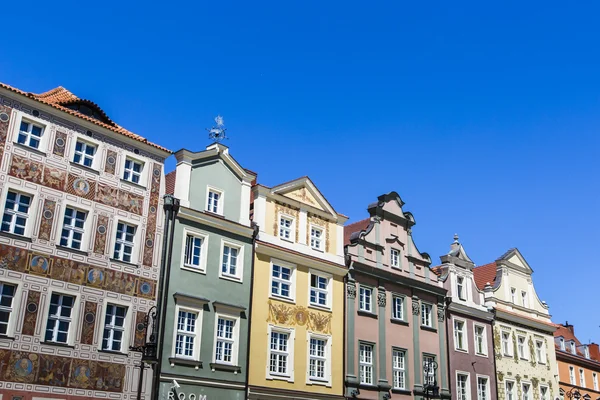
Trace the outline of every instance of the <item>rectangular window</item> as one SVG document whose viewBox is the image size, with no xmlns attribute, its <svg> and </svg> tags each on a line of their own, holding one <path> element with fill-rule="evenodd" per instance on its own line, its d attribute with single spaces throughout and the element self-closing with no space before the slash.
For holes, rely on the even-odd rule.
<svg viewBox="0 0 600 400">
<path fill-rule="evenodd" d="M 586 346 L 588 345 L 584 346 L 584 354 L 586 359 L 590 359 L 590 354 L 588 346 Z"/>
<path fill-rule="evenodd" d="M 272 270 L 272 282 L 271 293 L 274 295 L 290 298 L 292 297 L 291 293 L 292 277 L 292 269 L 274 264 L 273 263 Z"/>
<path fill-rule="evenodd" d="M 516 290 L 515 288 L 511 288 L 511 302 L 514 304 L 516 304 Z"/>
<path fill-rule="evenodd" d="M 311 272 L 310 275 L 310 302 L 311 304 L 325 307 L 329 307 L 328 300 L 328 294 L 329 278 L 315 274 Z"/>
<path fill-rule="evenodd" d="M 399 389 L 406 390 L 406 355 L 405 351 L 397 350 L 393 350 L 392 358 L 393 376 L 393 389 Z"/>
<path fill-rule="evenodd" d="M 26 221 L 27 223 L 29 209 L 32 203 L 32 196 L 12 191 L 8 191 L 6 199 L 5 206 L 1 229 L 3 232 L 7 232 L 19 235 L 24 235 L 25 233 Z"/>
<path fill-rule="evenodd" d="M 487 341 L 486 334 L 484 326 L 474 325 L 475 339 L 475 348 L 476 354 L 483 355 L 487 355 Z"/>
<path fill-rule="evenodd" d="M 222 194 L 220 192 L 213 190 L 209 189 L 208 194 L 207 207 L 207 211 L 217 214 L 221 214 L 220 210 Z"/>
<path fill-rule="evenodd" d="M 582 387 L 586 387 L 585 376 L 584 371 L 583 369 L 579 369 L 580 386 Z"/>
<path fill-rule="evenodd" d="M 503 355 L 508 356 L 512 356 L 512 352 L 510 344 L 510 333 L 508 332 L 502 332 L 502 347 Z"/>
<path fill-rule="evenodd" d="M 177 328 L 175 346 L 175 356 L 185 358 L 194 358 L 195 343 L 197 339 L 196 325 L 198 314 L 191 311 L 179 310 L 177 321 Z"/>
<path fill-rule="evenodd" d="M 8 328 L 10 320 L 13 310 L 13 301 L 16 291 L 17 286 L 10 284 L 0 282 L 0 335 L 8 335 Z"/>
<path fill-rule="evenodd" d="M 114 259 L 126 262 L 131 262 L 134 245 L 134 240 L 136 231 L 136 227 L 123 222 L 118 222 L 117 228 L 114 252 Z"/>
<path fill-rule="evenodd" d="M 563 338 L 562 337 L 559 339 L 560 345 L 560 349 L 564 351 L 565 349 L 565 343 Z"/>
<path fill-rule="evenodd" d="M 390 254 L 390 263 L 391 267 L 398 268 L 400 267 L 400 251 L 396 249 L 391 249 Z"/>
<path fill-rule="evenodd" d="M 66 207 L 64 216 L 63 227 L 61 237 L 60 245 L 66 247 L 80 250 L 81 248 L 84 231 L 84 226 L 87 215 L 86 212 L 70 207 Z"/>
<path fill-rule="evenodd" d="M 537 362 L 541 364 L 545 364 L 546 362 L 546 357 L 545 353 L 544 342 L 540 341 L 541 340 L 536 340 L 535 344 L 536 350 L 536 356 Z"/>
<path fill-rule="evenodd" d="M 323 250 L 322 239 L 323 234 L 323 230 L 319 228 L 313 227 L 311 227 L 311 231 L 310 242 L 312 248 L 318 250 Z"/>
<path fill-rule="evenodd" d="M 592 375 L 593 381 L 593 386 L 595 391 L 597 391 L 599 390 L 598 379 L 597 373 L 594 372 Z"/>
<path fill-rule="evenodd" d="M 426 371 L 424 371 L 425 375 L 424 378 L 424 382 L 425 384 L 434 385 L 436 381 L 435 376 L 435 370 L 433 367 L 433 363 L 435 360 L 435 358 L 431 356 L 423 356 L 423 364 L 429 366 Z"/>
<path fill-rule="evenodd" d="M 123 179 L 139 185 L 140 181 L 143 167 L 143 163 L 127 158 L 125 162 L 124 174 Z"/>
<path fill-rule="evenodd" d="M 544 386 L 540 386 L 540 400 L 550 400 L 549 395 L 549 391 L 548 387 Z"/>
<path fill-rule="evenodd" d="M 202 246 L 203 242 L 203 238 L 195 236 L 188 234 L 186 237 L 185 255 L 184 264 L 186 266 L 195 267 L 197 268 L 201 266 Z"/>
<path fill-rule="evenodd" d="M 506 400 L 516 400 L 515 394 L 514 391 L 514 382 L 510 381 L 505 381 L 506 396 Z"/>
<path fill-rule="evenodd" d="M 289 333 L 275 331 L 271 331 L 270 340 L 269 369 L 271 374 L 276 375 L 288 376 L 290 375 L 289 362 L 290 353 L 289 346 Z"/>
<path fill-rule="evenodd" d="M 234 363 L 234 354 L 235 339 L 234 330 L 236 321 L 233 319 L 219 317 L 217 321 L 217 328 L 215 350 L 215 361 L 219 363 L 232 364 Z"/>
<path fill-rule="evenodd" d="M 309 380 L 328 381 L 327 374 L 327 340 L 319 338 L 311 337 L 309 344 Z"/>
<path fill-rule="evenodd" d="M 222 267 L 221 271 L 224 276 L 239 278 L 238 275 L 239 274 L 237 265 L 238 263 L 239 248 L 234 247 L 229 245 L 223 245 L 223 252 Z"/>
<path fill-rule="evenodd" d="M 282 216 L 280 217 L 279 228 L 279 237 L 283 239 L 290 240 L 291 240 L 292 236 L 292 229 L 293 221 L 291 218 L 287 218 L 287 217 Z"/>
<path fill-rule="evenodd" d="M 17 142 L 33 148 L 38 149 L 40 144 L 41 139 L 44 130 L 43 126 L 22 120 L 20 126 Z"/>
<path fill-rule="evenodd" d="M 105 318 L 102 348 L 103 350 L 122 351 L 122 345 L 124 333 L 125 318 L 127 313 L 127 307 L 111 304 L 107 304 Z M 124 350 L 128 351 L 128 349 L 123 349 Z"/>
<path fill-rule="evenodd" d="M 528 302 L 527 293 L 526 291 L 522 291 L 521 293 L 522 305 L 524 307 L 528 307 Z"/>
<path fill-rule="evenodd" d="M 576 345 L 574 341 L 571 341 L 570 343 L 571 353 L 573 354 L 577 354 L 576 351 Z"/>
<path fill-rule="evenodd" d="M 428 304 L 422 302 L 421 307 L 421 325 L 423 326 L 432 327 L 432 306 Z"/>
<path fill-rule="evenodd" d="M 457 294 L 459 299 L 461 300 L 465 300 L 466 298 L 465 294 L 464 281 L 464 277 L 457 277 Z"/>
<path fill-rule="evenodd" d="M 368 312 L 372 312 L 372 289 L 360 286 L 359 291 L 359 310 Z"/>
<path fill-rule="evenodd" d="M 404 319 L 404 298 L 400 296 L 393 296 L 393 300 L 392 317 L 393 319 L 402 320 Z"/>
<path fill-rule="evenodd" d="M 360 383 L 363 384 L 373 385 L 373 346 L 365 344 L 360 344 L 360 363 L 360 369 L 359 373 L 360 377 Z"/>
<path fill-rule="evenodd" d="M 574 367 L 573 366 L 569 366 L 569 373 L 570 383 L 571 385 L 575 385 L 576 383 Z"/>
<path fill-rule="evenodd" d="M 488 378 L 486 377 L 477 377 L 477 392 L 478 400 L 488 400 L 490 399 L 489 395 L 488 384 Z"/>
<path fill-rule="evenodd" d="M 470 392 L 468 387 L 469 383 L 469 375 L 457 373 L 457 400 L 466 400 L 470 397 L 469 394 Z"/>
<path fill-rule="evenodd" d="M 457 350 L 461 350 L 465 351 L 467 350 L 465 333 L 465 321 L 455 320 L 454 323 L 454 333 L 455 347 Z"/>
<path fill-rule="evenodd" d="M 531 395 L 531 385 L 527 383 L 523 383 L 522 386 L 522 400 L 532 400 Z"/>
<path fill-rule="evenodd" d="M 78 140 L 76 143 L 73 162 L 88 167 L 92 167 L 93 161 L 94 156 L 96 152 L 96 146 L 89 143 Z"/>
<path fill-rule="evenodd" d="M 517 339 L 517 344 L 518 354 L 519 358 L 523 359 L 527 359 L 526 348 L 526 342 L 525 344 L 526 338 L 523 336 L 518 336 Z"/>
<path fill-rule="evenodd" d="M 51 296 L 50 305 L 46 330 L 45 340 L 49 342 L 67 343 L 70 325 L 72 321 L 72 313 L 75 301 L 75 297 L 61 294 L 53 293 Z"/>
</svg>

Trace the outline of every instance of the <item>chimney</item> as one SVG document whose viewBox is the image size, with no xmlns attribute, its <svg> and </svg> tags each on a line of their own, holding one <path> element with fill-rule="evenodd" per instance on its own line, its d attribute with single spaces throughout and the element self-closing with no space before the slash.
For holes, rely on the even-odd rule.
<svg viewBox="0 0 600 400">
<path fill-rule="evenodd" d="M 574 326 L 569 324 L 567 320 L 564 325 L 574 336 Z"/>
<path fill-rule="evenodd" d="M 600 361 L 600 352 L 599 345 L 595 343 L 590 343 L 588 346 L 589 351 L 590 355 L 590 358 L 597 361 Z"/>
</svg>

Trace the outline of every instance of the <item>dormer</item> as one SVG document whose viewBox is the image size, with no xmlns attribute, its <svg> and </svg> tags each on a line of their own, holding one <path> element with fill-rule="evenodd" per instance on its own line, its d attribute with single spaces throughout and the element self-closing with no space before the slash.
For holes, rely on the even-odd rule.
<svg viewBox="0 0 600 400">
<path fill-rule="evenodd" d="M 583 345 L 583 349 L 584 355 L 586 359 L 590 359 L 590 354 L 589 347 L 587 345 Z"/>
<path fill-rule="evenodd" d="M 571 340 L 570 343 L 570 351 L 571 353 L 576 355 L 577 353 L 576 348 L 576 344 L 574 340 Z"/>
<path fill-rule="evenodd" d="M 560 350 L 564 351 L 566 350 L 565 345 L 565 341 L 563 337 L 560 337 L 558 338 L 559 342 Z"/>
</svg>

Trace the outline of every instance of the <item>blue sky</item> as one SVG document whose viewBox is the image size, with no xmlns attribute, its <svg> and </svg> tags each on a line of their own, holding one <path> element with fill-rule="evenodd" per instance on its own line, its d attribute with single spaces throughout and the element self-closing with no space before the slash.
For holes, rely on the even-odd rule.
<svg viewBox="0 0 600 400">
<path fill-rule="evenodd" d="M 600 324 L 595 302 L 599 215 L 600 86 L 599 3 L 589 2 L 435 2 L 427 4 L 356 2 L 139 2 L 31 2 L 24 7 L 19 1 L 3 4 L 3 41 L 0 57 L 0 80 L 27 91 L 40 92 L 61 85 L 98 104 L 120 125 L 174 150 L 184 147 L 199 150 L 208 144 L 206 132 L 216 114 L 223 114 L 230 138 L 226 143 L 241 164 L 259 173 L 259 182 L 269 186 L 308 174 L 338 211 L 356 220 L 366 216 L 366 206 L 382 193 L 397 190 L 417 220 L 414 235 L 419 248 L 435 258 L 447 251 L 456 231 L 476 264 L 488 263 L 512 247 L 518 247 L 535 271 L 534 282 L 541 298 L 549 303 L 554 321 L 574 323 L 580 340 L 600 342 Z"/>
</svg>

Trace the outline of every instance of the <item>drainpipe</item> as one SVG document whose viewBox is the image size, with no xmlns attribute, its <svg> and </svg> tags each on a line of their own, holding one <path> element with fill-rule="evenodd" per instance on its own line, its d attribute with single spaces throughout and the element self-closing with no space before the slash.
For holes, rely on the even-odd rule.
<svg viewBox="0 0 600 400">
<path fill-rule="evenodd" d="M 250 288 L 250 294 L 248 316 L 248 326 L 247 347 L 247 351 L 245 371 L 246 372 L 245 383 L 245 392 L 246 394 L 245 399 L 249 398 L 249 377 L 250 355 L 251 333 L 252 307 L 253 301 L 254 279 L 254 272 L 256 252 L 256 239 L 258 235 L 259 231 L 259 227 L 256 223 L 252 222 L 251 224 L 253 229 L 252 240 L 252 252 Z"/>
<path fill-rule="evenodd" d="M 450 340 L 449 334 L 450 328 L 448 323 L 450 314 L 449 307 L 452 302 L 452 298 L 447 296 L 445 300 L 446 304 L 446 317 L 445 321 L 446 325 L 446 343 L 448 370 L 447 368 L 448 380 L 448 390 L 450 394 L 450 400 L 452 397 L 452 376 L 450 360 L 450 343 L 449 338 Z"/>
</svg>

